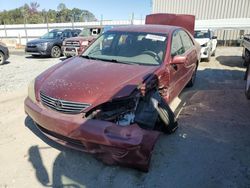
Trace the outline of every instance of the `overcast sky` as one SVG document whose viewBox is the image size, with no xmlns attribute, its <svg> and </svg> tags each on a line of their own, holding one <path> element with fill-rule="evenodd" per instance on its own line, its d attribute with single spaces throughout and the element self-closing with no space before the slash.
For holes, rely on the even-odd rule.
<svg viewBox="0 0 250 188">
<path fill-rule="evenodd" d="M 102 14 L 104 19 L 109 19 L 113 20 L 122 19 L 126 19 L 130 18 L 132 13 L 134 12 L 135 18 L 140 19 L 141 17 L 145 19 L 145 15 L 151 13 L 151 7 L 150 0 L 36 0 L 38 1 L 32 0 L 10 0 L 8 1 L 4 0 L 0 0 L 0 11 L 13 9 L 21 6 L 26 3 L 30 4 L 30 2 L 39 2 L 40 6 L 39 10 L 46 9 L 46 10 L 51 9 L 57 9 L 58 3 L 63 3 L 69 8 L 75 8 L 85 9 L 91 11 L 99 20 Z"/>
</svg>

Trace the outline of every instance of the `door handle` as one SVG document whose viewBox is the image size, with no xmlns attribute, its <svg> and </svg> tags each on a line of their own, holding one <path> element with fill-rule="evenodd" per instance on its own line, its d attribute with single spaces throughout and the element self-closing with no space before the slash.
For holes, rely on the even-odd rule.
<svg viewBox="0 0 250 188">
<path fill-rule="evenodd" d="M 171 65 L 176 72 L 178 70 L 178 66 L 175 64 L 171 64 Z"/>
</svg>

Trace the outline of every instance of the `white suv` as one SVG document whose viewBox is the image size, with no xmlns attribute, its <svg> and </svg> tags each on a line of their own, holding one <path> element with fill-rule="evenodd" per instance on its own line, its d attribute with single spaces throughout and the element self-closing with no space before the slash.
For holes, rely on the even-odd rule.
<svg viewBox="0 0 250 188">
<path fill-rule="evenodd" d="M 214 32 L 208 29 L 206 30 L 195 30 L 195 32 L 194 37 L 197 42 L 201 45 L 201 58 L 203 59 L 207 59 L 205 60 L 210 61 L 210 57 L 215 55 L 217 43 L 217 38 L 214 34 Z"/>
</svg>

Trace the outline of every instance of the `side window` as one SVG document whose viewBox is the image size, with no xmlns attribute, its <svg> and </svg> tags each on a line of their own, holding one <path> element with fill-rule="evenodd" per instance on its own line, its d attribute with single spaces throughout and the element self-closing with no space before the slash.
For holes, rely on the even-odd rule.
<svg viewBox="0 0 250 188">
<path fill-rule="evenodd" d="M 109 35 L 105 35 L 105 37 L 102 43 L 101 42 L 102 47 L 101 45 L 100 49 L 111 48 L 111 46 L 115 36 L 114 34 L 107 34 Z"/>
<path fill-rule="evenodd" d="M 78 31 L 74 31 L 71 33 L 73 37 L 75 37 L 79 35 L 79 32 Z"/>
<path fill-rule="evenodd" d="M 184 31 L 180 31 L 180 35 L 182 40 L 185 51 L 186 51 L 193 47 L 193 43 L 189 35 Z"/>
<path fill-rule="evenodd" d="M 71 37 L 71 32 L 67 31 L 63 32 L 63 35 L 61 35 L 65 38 L 67 38 Z"/>
<path fill-rule="evenodd" d="M 175 31 L 172 37 L 171 52 L 171 56 L 174 56 L 183 54 L 185 51 L 185 50 L 180 37 L 179 31 Z"/>
</svg>

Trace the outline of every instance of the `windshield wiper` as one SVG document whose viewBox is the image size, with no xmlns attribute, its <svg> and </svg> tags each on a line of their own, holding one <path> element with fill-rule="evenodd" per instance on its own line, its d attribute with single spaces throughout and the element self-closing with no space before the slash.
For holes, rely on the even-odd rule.
<svg viewBox="0 0 250 188">
<path fill-rule="evenodd" d="M 83 58 L 96 60 L 98 59 L 87 55 L 83 55 L 81 57 Z"/>
<path fill-rule="evenodd" d="M 127 61 L 119 61 L 115 59 L 108 59 L 98 58 L 86 55 L 82 55 L 81 57 L 88 59 L 97 60 L 109 62 L 119 63 L 123 64 L 140 65 L 138 63 Z"/>
</svg>

